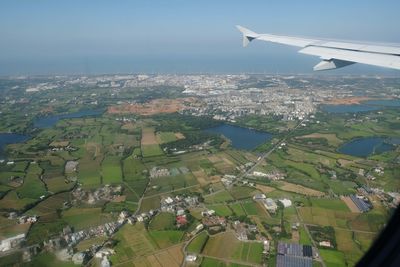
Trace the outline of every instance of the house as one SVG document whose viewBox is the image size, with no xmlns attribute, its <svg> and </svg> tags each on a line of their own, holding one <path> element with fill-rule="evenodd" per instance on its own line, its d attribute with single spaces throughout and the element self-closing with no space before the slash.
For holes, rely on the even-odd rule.
<svg viewBox="0 0 400 267">
<path fill-rule="evenodd" d="M 273 199 L 269 198 L 268 198 L 264 200 L 263 201 L 264 207 L 266 208 L 268 212 L 270 212 L 275 213 L 278 207 L 276 203 Z"/>
<path fill-rule="evenodd" d="M 204 217 L 205 216 L 212 216 L 216 213 L 215 212 L 214 210 L 205 210 L 207 211 L 204 211 L 200 214 Z"/>
<path fill-rule="evenodd" d="M 176 217 L 176 220 L 178 227 L 184 225 L 188 224 L 187 223 L 187 220 L 186 215 L 180 215 Z"/>
<path fill-rule="evenodd" d="M 285 208 L 290 207 L 292 204 L 291 200 L 287 199 L 280 199 L 279 202 L 281 202 Z"/>
<path fill-rule="evenodd" d="M 257 201 L 257 200 L 261 200 L 266 199 L 266 198 L 265 194 L 257 194 L 253 196 L 253 199 Z"/>
<path fill-rule="evenodd" d="M 197 258 L 197 256 L 195 255 L 190 255 L 186 256 L 185 260 L 189 262 L 195 262 Z"/>
<path fill-rule="evenodd" d="M 329 241 L 321 241 L 320 243 L 319 241 L 319 246 L 324 247 L 332 247 L 331 242 Z"/>
</svg>

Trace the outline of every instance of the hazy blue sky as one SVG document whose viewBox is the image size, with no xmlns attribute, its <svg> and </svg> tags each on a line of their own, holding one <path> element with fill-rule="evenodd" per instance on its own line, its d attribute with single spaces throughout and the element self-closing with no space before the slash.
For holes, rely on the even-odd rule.
<svg viewBox="0 0 400 267">
<path fill-rule="evenodd" d="M 254 41 L 248 48 L 241 48 L 241 36 L 234 26 L 240 24 L 259 32 L 318 37 L 400 43 L 400 1 L 344 0 L 320 1 L 235 1 L 209 0 L 193 1 L 185 0 L 85 1 L 1 0 L 0 5 L 0 75 L 19 74 L 134 72 L 297 72 L 305 73 L 312 71 L 312 66 L 318 63 L 318 58 L 298 54 L 295 48 Z M 383 72 L 378 68 L 370 68 L 358 65 L 347 68 L 346 72 Z"/>
</svg>

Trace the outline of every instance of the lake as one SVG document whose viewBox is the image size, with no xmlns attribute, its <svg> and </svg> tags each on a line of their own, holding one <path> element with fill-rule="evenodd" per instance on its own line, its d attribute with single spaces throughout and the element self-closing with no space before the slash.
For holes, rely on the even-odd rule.
<svg viewBox="0 0 400 267">
<path fill-rule="evenodd" d="M 4 159 L 5 158 L 4 151 L 5 147 L 9 144 L 12 144 L 19 143 L 27 141 L 30 137 L 26 135 L 10 133 L 0 133 L 0 159 Z"/>
<path fill-rule="evenodd" d="M 389 100 L 373 100 L 365 101 L 360 104 L 346 105 L 322 105 L 321 108 L 323 111 L 331 113 L 350 113 L 367 112 L 372 111 L 381 110 L 388 107 L 400 107 L 400 100 L 398 99 L 391 99 Z"/>
<path fill-rule="evenodd" d="M 49 128 L 55 125 L 59 120 L 73 118 L 78 118 L 90 116 L 95 116 L 100 115 L 104 112 L 101 110 L 82 110 L 82 111 L 71 113 L 58 115 L 54 115 L 42 117 L 39 118 L 34 121 L 34 127 L 43 129 L 45 128 Z"/>
<path fill-rule="evenodd" d="M 231 125 L 227 124 L 222 124 L 222 125 L 204 130 L 207 132 L 221 134 L 230 140 L 233 147 L 237 149 L 251 150 L 264 143 L 272 139 L 273 135 L 269 133 Z"/>
<path fill-rule="evenodd" d="M 365 112 L 379 110 L 382 108 L 375 106 L 361 105 L 363 104 L 358 105 L 356 104 L 354 105 L 322 105 L 321 107 L 323 111 L 331 113 L 352 113 Z"/>
<path fill-rule="evenodd" d="M 400 107 L 400 99 L 391 99 L 389 100 L 371 100 L 363 102 L 363 104 L 368 105 L 380 106 L 389 107 Z"/>
<path fill-rule="evenodd" d="M 367 137 L 365 138 L 361 138 L 353 140 L 342 145 L 338 150 L 341 153 L 361 157 L 366 157 L 373 154 L 377 154 L 392 150 L 396 147 L 392 144 L 388 142 L 392 141 L 381 137 Z M 398 138 L 394 138 L 392 140 L 394 141 Z"/>
</svg>

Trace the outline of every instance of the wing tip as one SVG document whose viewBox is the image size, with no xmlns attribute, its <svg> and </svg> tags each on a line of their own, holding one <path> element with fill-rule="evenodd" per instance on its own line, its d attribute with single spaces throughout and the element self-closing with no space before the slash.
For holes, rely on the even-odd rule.
<svg viewBox="0 0 400 267">
<path fill-rule="evenodd" d="M 243 37 L 243 47 L 245 47 L 254 39 L 258 37 L 258 34 L 240 25 L 236 25 L 236 28 L 242 33 Z"/>
</svg>

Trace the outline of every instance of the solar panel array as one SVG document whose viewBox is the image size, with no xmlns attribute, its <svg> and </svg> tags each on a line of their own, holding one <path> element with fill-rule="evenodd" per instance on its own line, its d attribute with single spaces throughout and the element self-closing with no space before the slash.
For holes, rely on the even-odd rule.
<svg viewBox="0 0 400 267">
<path fill-rule="evenodd" d="M 277 262 L 276 267 L 312 267 L 312 259 L 308 257 L 300 257 L 288 255 L 278 255 L 277 258 Z"/>
<path fill-rule="evenodd" d="M 279 241 L 277 249 L 278 254 L 277 259 L 277 267 L 312 267 L 312 258 L 313 254 L 312 251 L 312 247 L 308 245 L 292 244 L 280 242 Z"/>
<path fill-rule="evenodd" d="M 357 207 L 361 212 L 366 212 L 370 210 L 370 205 L 361 199 L 358 198 L 354 195 L 350 195 L 351 200 L 352 200 Z"/>
</svg>

